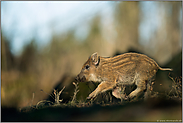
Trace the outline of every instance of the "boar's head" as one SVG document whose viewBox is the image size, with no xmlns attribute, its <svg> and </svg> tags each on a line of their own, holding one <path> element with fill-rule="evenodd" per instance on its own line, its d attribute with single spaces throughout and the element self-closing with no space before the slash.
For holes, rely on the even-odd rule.
<svg viewBox="0 0 183 123">
<path fill-rule="evenodd" d="M 93 54 L 92 54 L 85 63 L 82 68 L 80 73 L 79 73 L 75 79 L 77 81 L 84 82 L 88 81 L 92 81 L 95 82 L 100 81 L 97 76 L 97 70 L 99 66 L 100 60 L 100 55 L 99 57 L 97 52 Z"/>
</svg>

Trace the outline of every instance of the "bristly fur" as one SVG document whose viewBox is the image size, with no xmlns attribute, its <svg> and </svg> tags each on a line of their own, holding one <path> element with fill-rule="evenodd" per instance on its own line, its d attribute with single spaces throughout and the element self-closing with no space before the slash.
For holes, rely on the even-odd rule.
<svg viewBox="0 0 183 123">
<path fill-rule="evenodd" d="M 161 68 L 154 60 L 143 54 L 133 53 L 127 53 L 123 54 L 113 57 L 104 57 L 98 56 L 98 53 L 93 53 L 85 63 L 83 66 L 81 71 L 76 78 L 77 81 L 89 81 L 98 82 L 100 83 L 96 89 L 89 95 L 88 99 L 93 98 L 100 93 L 104 92 L 108 90 L 113 90 L 113 94 L 116 98 L 120 98 L 119 97 L 124 99 L 125 96 L 121 93 L 117 93 L 120 91 L 125 89 L 122 89 L 123 86 L 126 85 L 136 84 L 137 86 L 136 90 L 132 91 L 128 96 L 128 98 L 134 98 L 134 97 L 139 95 L 140 92 L 142 92 L 147 89 L 147 81 L 151 80 L 155 75 L 158 70 L 158 69 L 163 70 L 167 70 L 172 71 L 172 69 L 168 68 Z"/>
</svg>

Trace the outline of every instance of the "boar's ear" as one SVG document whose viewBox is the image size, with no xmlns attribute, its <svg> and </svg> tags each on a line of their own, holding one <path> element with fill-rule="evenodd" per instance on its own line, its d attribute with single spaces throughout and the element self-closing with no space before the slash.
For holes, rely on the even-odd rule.
<svg viewBox="0 0 183 123">
<path fill-rule="evenodd" d="M 98 57 L 98 53 L 96 53 L 98 52 L 94 53 L 91 55 L 91 59 L 95 66 L 96 64 L 96 67 L 99 63 L 100 59 L 100 57 Z"/>
</svg>

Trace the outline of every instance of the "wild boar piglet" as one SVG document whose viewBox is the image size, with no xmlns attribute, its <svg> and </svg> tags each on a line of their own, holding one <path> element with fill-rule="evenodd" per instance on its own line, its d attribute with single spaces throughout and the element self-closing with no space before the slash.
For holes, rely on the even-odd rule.
<svg viewBox="0 0 183 123">
<path fill-rule="evenodd" d="M 158 70 L 158 69 L 163 70 L 167 70 L 172 71 L 172 69 L 168 68 L 161 68 L 154 60 L 143 54 L 133 53 L 125 53 L 117 56 L 111 57 L 104 57 L 98 56 L 98 53 L 93 53 L 84 64 L 80 72 L 75 79 L 76 81 L 83 82 L 91 81 L 100 83 L 96 89 L 86 98 L 89 99 L 96 97 L 99 93 L 102 93 L 108 90 L 112 90 L 112 95 L 118 98 L 122 99 L 126 99 L 125 95 L 122 92 L 122 87 L 126 85 L 130 85 L 134 84 L 138 87 L 128 95 L 127 98 L 131 99 L 137 96 L 142 92 L 143 92 L 147 89 L 147 85 L 149 81 L 153 78 Z"/>
</svg>

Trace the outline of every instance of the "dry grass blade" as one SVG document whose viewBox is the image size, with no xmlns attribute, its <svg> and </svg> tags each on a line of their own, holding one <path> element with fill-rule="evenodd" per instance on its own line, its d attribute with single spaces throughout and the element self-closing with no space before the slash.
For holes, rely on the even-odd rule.
<svg viewBox="0 0 183 123">
<path fill-rule="evenodd" d="M 75 87 L 74 93 L 71 103 L 72 106 L 74 104 L 76 100 L 76 96 L 79 91 L 78 88 L 79 88 L 78 83 L 73 82 L 73 84 Z"/>
<path fill-rule="evenodd" d="M 47 103 L 45 102 L 53 103 L 53 102 L 46 100 L 42 100 L 40 101 L 36 104 L 36 108 L 38 108 L 38 106 L 42 103 Z"/>
<path fill-rule="evenodd" d="M 59 98 L 61 94 L 65 88 L 65 86 L 64 86 L 61 91 L 60 90 L 58 94 L 57 92 L 54 88 L 55 101 L 56 104 L 61 104 L 59 103 L 63 101 L 63 99 L 61 100 Z"/>
<path fill-rule="evenodd" d="M 29 106 L 32 106 L 34 98 L 34 92 L 33 94 L 31 102 L 31 105 Z"/>
<path fill-rule="evenodd" d="M 42 89 L 39 91 L 43 92 L 48 95 L 53 99 L 55 98 L 53 97 L 51 93 L 51 95 L 47 93 L 43 90 Z"/>
<path fill-rule="evenodd" d="M 173 85 L 171 90 L 170 91 L 168 95 L 170 95 L 173 90 L 175 90 L 176 95 L 173 96 L 180 98 L 181 100 L 182 98 L 182 87 L 181 83 L 182 85 L 181 79 L 179 79 L 175 78 L 175 79 L 170 76 L 168 77 L 173 81 L 174 85 Z M 176 79 L 177 81 L 178 82 L 175 81 Z"/>
</svg>

